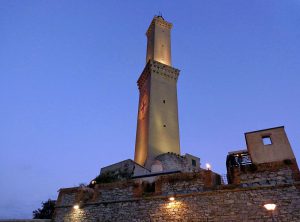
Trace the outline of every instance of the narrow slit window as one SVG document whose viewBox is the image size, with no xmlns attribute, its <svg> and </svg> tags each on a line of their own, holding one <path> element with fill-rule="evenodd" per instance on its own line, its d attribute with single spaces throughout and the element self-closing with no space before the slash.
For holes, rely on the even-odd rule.
<svg viewBox="0 0 300 222">
<path fill-rule="evenodd" d="M 271 137 L 269 136 L 266 136 L 262 137 L 262 138 L 264 146 L 265 145 L 271 145 L 272 143 Z"/>
<path fill-rule="evenodd" d="M 163 100 L 164 105 L 165 104 L 165 100 Z"/>
</svg>

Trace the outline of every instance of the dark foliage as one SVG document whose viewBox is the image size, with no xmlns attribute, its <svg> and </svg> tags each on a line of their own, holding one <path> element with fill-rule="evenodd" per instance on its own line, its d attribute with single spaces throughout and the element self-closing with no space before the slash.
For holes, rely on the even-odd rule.
<svg viewBox="0 0 300 222">
<path fill-rule="evenodd" d="M 129 173 L 128 170 L 117 170 L 119 171 L 103 173 L 96 177 L 94 180 L 97 184 L 102 183 L 109 183 L 122 180 L 130 179 L 132 175 L 132 173 Z M 89 187 L 91 187 L 90 185 Z"/>
<path fill-rule="evenodd" d="M 97 176 L 94 180 L 94 182 L 95 180 L 97 184 L 100 183 L 110 183 L 116 181 L 118 179 L 118 175 L 111 174 L 109 171 L 108 173 L 104 173 Z"/>
<path fill-rule="evenodd" d="M 42 202 L 42 208 L 36 209 L 38 210 L 33 211 L 33 219 L 52 219 L 53 214 L 54 214 L 55 205 L 56 201 L 54 200 L 48 199 L 46 202 Z"/>
<path fill-rule="evenodd" d="M 285 165 L 292 165 L 292 161 L 290 159 L 286 159 L 283 161 Z"/>
</svg>

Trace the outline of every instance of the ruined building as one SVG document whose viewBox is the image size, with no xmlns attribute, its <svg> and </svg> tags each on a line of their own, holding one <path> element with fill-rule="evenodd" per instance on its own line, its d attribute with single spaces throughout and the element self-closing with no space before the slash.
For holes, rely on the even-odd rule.
<svg viewBox="0 0 300 222">
<path fill-rule="evenodd" d="M 245 133 L 245 137 L 247 146 L 245 150 L 229 152 L 226 163 L 228 184 L 216 173 L 207 168 L 201 168 L 200 158 L 189 154 L 182 155 L 180 151 L 177 94 L 177 83 L 180 71 L 172 66 L 170 34 L 172 25 L 161 16 L 155 16 L 152 21 L 146 33 L 147 39 L 146 65 L 138 80 L 139 97 L 135 153 L 134 160 L 129 159 L 102 168 L 99 176 L 93 179 L 88 186 L 66 188 L 60 189 L 54 218 L 56 222 L 93 221 L 269 221 L 273 220 L 282 221 L 300 221 L 300 175 L 296 160 L 283 126 L 279 127 Z M 263 206 L 267 204 L 276 204 L 276 208 L 269 211 Z"/>
</svg>

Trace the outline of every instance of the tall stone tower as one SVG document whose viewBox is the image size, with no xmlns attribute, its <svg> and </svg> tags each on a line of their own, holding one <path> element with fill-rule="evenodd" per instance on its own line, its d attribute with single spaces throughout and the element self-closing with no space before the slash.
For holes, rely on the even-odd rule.
<svg viewBox="0 0 300 222">
<path fill-rule="evenodd" d="M 164 20 L 163 16 L 155 16 L 152 21 L 146 33 L 147 37 L 147 44 L 146 65 L 138 80 L 139 96 L 139 102 L 136 139 L 135 152 L 135 162 L 150 169 L 153 162 L 158 155 L 169 152 L 180 154 L 179 132 L 177 94 L 177 81 L 179 74 L 179 70 L 171 67 L 171 44 L 170 33 L 172 24 Z"/>
</svg>

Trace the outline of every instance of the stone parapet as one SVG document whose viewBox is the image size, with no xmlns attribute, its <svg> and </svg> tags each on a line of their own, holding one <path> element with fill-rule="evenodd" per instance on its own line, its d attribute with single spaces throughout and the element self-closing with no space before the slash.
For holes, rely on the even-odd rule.
<svg viewBox="0 0 300 222">
<path fill-rule="evenodd" d="M 56 206 L 66 206 L 78 204 L 78 203 L 85 204 L 92 202 L 111 201 L 120 201 L 138 197 L 167 195 L 174 194 L 184 194 L 198 192 L 215 188 L 218 185 L 220 185 L 219 177 L 220 176 L 209 170 L 201 170 L 200 172 L 188 173 L 175 173 L 167 175 L 160 175 L 149 177 L 132 179 L 108 183 L 102 183 L 89 187 L 80 187 L 61 189 Z"/>
</svg>

